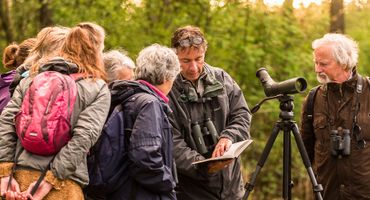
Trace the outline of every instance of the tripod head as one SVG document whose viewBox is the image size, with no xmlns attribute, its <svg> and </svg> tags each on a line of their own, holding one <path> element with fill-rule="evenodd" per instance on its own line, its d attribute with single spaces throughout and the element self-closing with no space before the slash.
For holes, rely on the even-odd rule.
<svg viewBox="0 0 370 200">
<path fill-rule="evenodd" d="M 294 116 L 293 111 L 294 106 L 293 101 L 294 101 L 293 96 L 285 94 L 281 94 L 271 97 L 267 97 L 263 99 L 258 103 L 251 109 L 251 113 L 253 114 L 257 112 L 263 103 L 269 100 L 274 99 L 278 99 L 280 103 L 280 107 L 279 105 L 281 111 L 279 116 L 280 116 L 281 119 L 286 120 L 291 120 L 293 117 Z"/>
</svg>

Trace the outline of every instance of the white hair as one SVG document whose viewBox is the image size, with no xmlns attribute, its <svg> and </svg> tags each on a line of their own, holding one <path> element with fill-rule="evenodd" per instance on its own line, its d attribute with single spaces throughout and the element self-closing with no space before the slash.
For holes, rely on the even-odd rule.
<svg viewBox="0 0 370 200">
<path fill-rule="evenodd" d="M 110 82 L 118 79 L 117 75 L 118 75 L 117 71 L 127 68 L 132 70 L 135 68 L 135 64 L 131 58 L 127 56 L 127 54 L 125 51 L 113 50 L 103 54 L 103 60 L 106 72 L 107 72 L 108 77 L 108 81 Z"/>
<path fill-rule="evenodd" d="M 356 67 L 356 66 L 358 62 L 359 50 L 357 42 L 348 36 L 342 34 L 332 33 L 327 33 L 329 34 L 325 34 L 322 38 L 314 40 L 312 43 L 312 47 L 314 50 L 322 46 L 329 45 L 332 49 L 333 56 L 340 65 L 346 70 L 351 70 Z"/>
<path fill-rule="evenodd" d="M 154 85 L 159 85 L 168 80 L 174 80 L 180 71 L 180 64 L 177 56 L 173 50 L 167 47 L 158 44 L 154 44 L 141 50 L 136 60 L 137 67 L 135 71 L 135 79 L 139 79 L 144 80 Z"/>
</svg>

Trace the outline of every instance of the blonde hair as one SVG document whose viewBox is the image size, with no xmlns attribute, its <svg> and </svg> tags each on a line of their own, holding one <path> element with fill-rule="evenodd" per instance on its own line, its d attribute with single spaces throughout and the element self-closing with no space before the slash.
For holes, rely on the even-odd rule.
<svg viewBox="0 0 370 200">
<path fill-rule="evenodd" d="M 39 32 L 37 36 L 37 40 L 35 46 L 31 51 L 29 56 L 24 63 L 32 68 L 30 70 L 32 75 L 34 75 L 38 73 L 39 68 L 42 64 L 47 62 L 50 58 L 55 57 L 60 51 L 61 47 L 63 44 L 70 29 L 65 27 L 56 26 L 54 27 L 48 27 L 44 28 Z"/>
<path fill-rule="evenodd" d="M 91 76 L 94 78 L 98 78 L 106 80 L 106 75 L 103 62 L 102 53 L 104 46 L 105 33 L 103 28 L 96 24 L 88 22 L 84 22 L 79 24 L 71 29 L 61 50 L 60 55 L 67 60 L 76 64 L 79 68 L 79 72 L 83 73 L 87 76 Z"/>
</svg>

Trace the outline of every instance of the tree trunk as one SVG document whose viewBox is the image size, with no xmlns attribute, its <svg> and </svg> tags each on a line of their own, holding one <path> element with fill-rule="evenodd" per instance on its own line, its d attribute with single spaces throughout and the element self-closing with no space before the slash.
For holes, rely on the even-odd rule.
<svg viewBox="0 0 370 200">
<path fill-rule="evenodd" d="M 9 1 L 12 1 L 10 0 L 4 0 L 0 2 L 0 24 L 5 33 L 5 35 L 7 43 L 8 43 L 14 42 L 13 27 L 13 23 L 12 25 L 10 14 L 11 10 L 10 5 L 11 5 Z"/>
<path fill-rule="evenodd" d="M 40 28 L 45 28 L 43 27 L 51 26 L 53 24 L 52 17 L 52 11 L 49 7 L 49 4 L 51 0 L 39 0 L 41 6 L 39 10 L 39 16 L 40 24 Z"/>
<path fill-rule="evenodd" d="M 330 11 L 330 32 L 335 33 L 335 32 L 340 33 L 344 33 L 345 29 L 344 15 L 344 11 L 343 0 L 331 0 Z"/>
</svg>

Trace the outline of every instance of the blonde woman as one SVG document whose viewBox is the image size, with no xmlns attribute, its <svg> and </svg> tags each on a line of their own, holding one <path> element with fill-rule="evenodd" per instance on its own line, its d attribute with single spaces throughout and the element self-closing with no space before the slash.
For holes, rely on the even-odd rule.
<svg viewBox="0 0 370 200">
<path fill-rule="evenodd" d="M 106 77 L 102 60 L 102 51 L 104 47 L 104 42 L 105 34 L 103 28 L 93 23 L 81 23 L 74 27 L 70 30 L 63 44 L 58 58 L 49 59 L 45 59 L 45 64 L 41 65 L 32 65 L 32 75 L 20 83 L 16 89 L 8 107 L 4 110 L 0 120 L 0 161 L 1 195 L 6 195 L 7 198 L 16 199 L 25 199 L 29 198 L 37 200 L 40 199 L 52 200 L 63 199 L 75 200 L 83 199 L 82 186 L 87 185 L 88 181 L 88 176 L 86 162 L 86 155 L 90 148 L 96 141 L 99 136 L 109 110 L 110 100 L 110 94 L 105 82 Z M 17 160 L 15 173 L 10 185 L 10 190 L 7 191 L 11 169 L 14 165 L 15 155 L 22 148 L 16 133 L 13 118 L 20 109 L 23 97 L 33 77 L 33 75 L 43 71 L 58 62 L 60 67 L 64 67 L 73 73 L 76 72 L 83 74 L 84 79 L 77 82 L 77 98 L 75 102 L 70 124 L 72 137 L 69 141 L 56 155 L 50 166 L 48 164 L 54 156 L 44 156 L 36 155 L 26 151 L 22 152 Z M 48 172 L 33 196 L 31 196 L 30 192 L 39 177 L 41 172 L 49 168 Z M 42 57 L 40 61 L 44 62 Z"/>
</svg>

